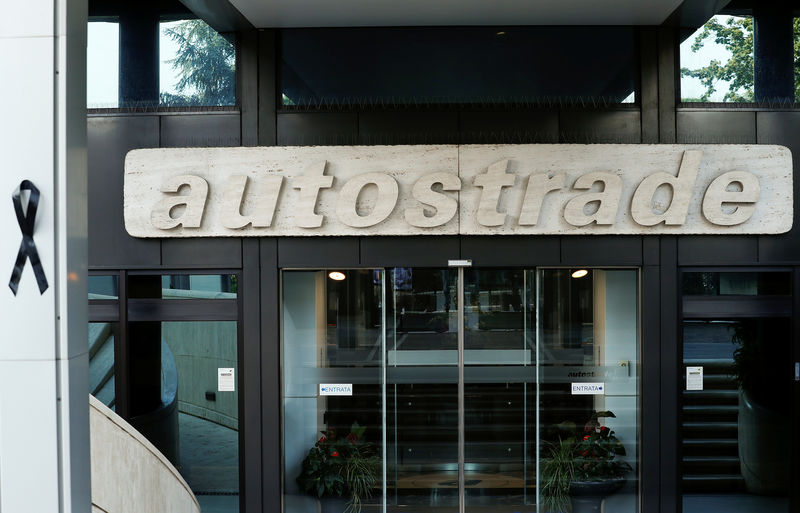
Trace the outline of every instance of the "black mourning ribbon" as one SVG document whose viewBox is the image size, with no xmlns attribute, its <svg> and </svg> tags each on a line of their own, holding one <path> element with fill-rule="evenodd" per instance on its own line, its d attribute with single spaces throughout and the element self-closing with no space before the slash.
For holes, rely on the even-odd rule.
<svg viewBox="0 0 800 513">
<path fill-rule="evenodd" d="M 9 287 L 16 296 L 23 269 L 28 258 L 30 259 L 41 295 L 49 287 L 33 237 L 34 225 L 40 196 L 40 192 L 36 186 L 28 180 L 23 180 L 12 196 L 16 216 L 23 237 L 9 283 Z M 21 194 L 22 190 L 29 190 L 30 194 L 27 206 L 27 211 L 23 213 Z"/>
</svg>

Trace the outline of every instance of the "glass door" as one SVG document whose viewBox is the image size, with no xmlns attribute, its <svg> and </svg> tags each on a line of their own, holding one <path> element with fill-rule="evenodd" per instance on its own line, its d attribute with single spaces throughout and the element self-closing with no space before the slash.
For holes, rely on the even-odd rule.
<svg viewBox="0 0 800 513">
<path fill-rule="evenodd" d="M 284 466 L 285 512 L 292 513 L 387 511 L 462 513 L 570 513 L 573 482 L 584 481 L 589 508 L 606 503 L 615 511 L 632 513 L 637 510 L 638 370 L 638 272 L 634 270 L 591 270 L 575 276 L 566 269 L 547 269 L 396 268 L 385 270 L 319 271 L 287 271 L 283 272 Z M 349 464 L 353 453 L 366 462 L 359 474 Z M 368 475 L 361 490 L 351 474 Z M 590 482 L 605 482 L 607 490 L 598 493 Z M 570 471 L 554 478 L 554 464 Z"/>
</svg>

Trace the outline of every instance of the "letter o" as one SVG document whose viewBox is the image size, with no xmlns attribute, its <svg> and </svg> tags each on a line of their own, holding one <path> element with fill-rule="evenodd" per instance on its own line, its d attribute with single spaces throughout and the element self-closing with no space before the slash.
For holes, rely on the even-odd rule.
<svg viewBox="0 0 800 513">
<path fill-rule="evenodd" d="M 361 228 L 373 226 L 385 220 L 392 213 L 398 200 L 399 188 L 395 179 L 384 173 L 373 172 L 359 175 L 352 178 L 343 186 L 338 196 L 336 207 L 336 214 L 340 222 L 350 227 Z M 371 184 L 378 186 L 378 196 L 370 213 L 364 216 L 359 215 L 357 211 L 357 200 L 363 188 Z"/>
</svg>

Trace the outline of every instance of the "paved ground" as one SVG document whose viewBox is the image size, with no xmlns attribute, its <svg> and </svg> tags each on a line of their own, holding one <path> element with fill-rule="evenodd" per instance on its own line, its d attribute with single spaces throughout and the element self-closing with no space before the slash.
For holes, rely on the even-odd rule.
<svg viewBox="0 0 800 513">
<path fill-rule="evenodd" d="M 761 496 L 746 494 L 710 494 L 706 495 L 694 494 L 684 495 L 683 502 L 683 513 L 789 513 L 789 503 L 787 498 Z"/>
<path fill-rule="evenodd" d="M 238 513 L 238 484 L 238 431 L 187 414 L 179 413 L 181 473 L 197 496 L 203 513 Z"/>
</svg>

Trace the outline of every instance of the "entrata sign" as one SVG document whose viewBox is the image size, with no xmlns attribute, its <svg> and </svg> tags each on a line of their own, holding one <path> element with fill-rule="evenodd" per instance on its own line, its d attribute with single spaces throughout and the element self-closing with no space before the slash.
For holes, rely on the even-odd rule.
<svg viewBox="0 0 800 513">
<path fill-rule="evenodd" d="M 303 236 L 342 235 L 568 234 L 777 234 L 790 230 L 793 218 L 791 153 L 783 146 L 754 145 L 427 145 L 411 146 L 262 147 L 150 149 L 130 151 L 125 162 L 124 210 L 126 230 L 135 237 Z"/>
</svg>

